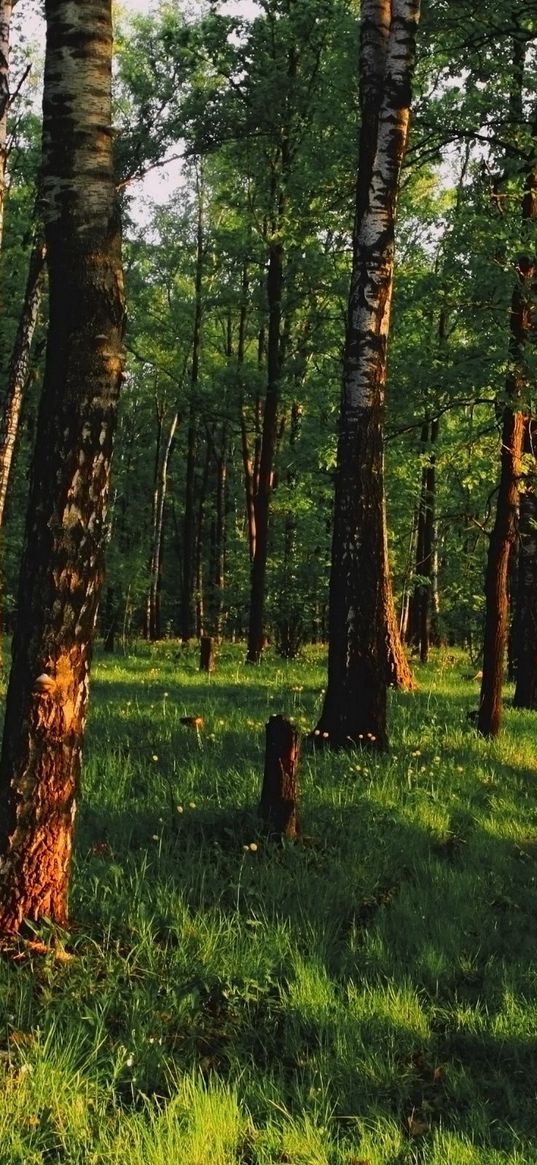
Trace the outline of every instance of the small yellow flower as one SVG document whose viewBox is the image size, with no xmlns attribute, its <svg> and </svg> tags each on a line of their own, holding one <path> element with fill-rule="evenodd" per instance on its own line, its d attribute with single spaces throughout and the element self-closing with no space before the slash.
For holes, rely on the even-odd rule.
<svg viewBox="0 0 537 1165">
<path fill-rule="evenodd" d="M 258 848 L 258 845 L 254 842 L 253 842 L 249 844 L 248 848 L 250 852 L 257 852 Z"/>
<path fill-rule="evenodd" d="M 176 804 L 176 809 L 179 814 L 181 814 L 185 811 L 184 810 L 183 806 L 178 804 L 177 806 Z"/>
<path fill-rule="evenodd" d="M 192 801 L 192 802 L 189 803 L 189 808 L 192 809 L 196 809 L 196 803 Z"/>
<path fill-rule="evenodd" d="M 154 762 L 158 762 L 159 760 L 159 756 L 155 754 L 152 755 L 152 759 Z"/>
</svg>

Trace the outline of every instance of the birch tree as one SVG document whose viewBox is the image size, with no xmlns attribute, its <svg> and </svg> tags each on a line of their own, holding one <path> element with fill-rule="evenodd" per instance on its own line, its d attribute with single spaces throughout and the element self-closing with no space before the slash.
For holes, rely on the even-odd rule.
<svg viewBox="0 0 537 1165">
<path fill-rule="evenodd" d="M 112 21 L 110 0 L 46 0 L 47 39 L 43 107 L 42 207 L 45 226 L 50 290 L 50 315 L 44 383 L 38 419 L 18 600 L 19 616 L 15 635 L 0 766 L 0 929 L 13 934 L 45 917 L 65 926 L 68 916 L 68 889 L 74 823 L 86 717 L 91 650 L 100 589 L 110 461 L 122 370 L 123 286 L 119 222 L 112 162 L 111 92 Z"/>
<path fill-rule="evenodd" d="M 400 172 L 407 142 L 417 27 L 420 13 L 420 0 L 361 0 L 360 89 L 361 121 L 351 284 L 349 296 L 338 453 L 330 587 L 328 683 L 322 715 L 313 736 L 334 747 L 349 747 L 361 742 L 380 748 L 386 745 L 386 641 L 390 624 L 386 580 L 383 456 L 383 431 L 387 349 L 394 270 L 394 227 Z"/>
</svg>

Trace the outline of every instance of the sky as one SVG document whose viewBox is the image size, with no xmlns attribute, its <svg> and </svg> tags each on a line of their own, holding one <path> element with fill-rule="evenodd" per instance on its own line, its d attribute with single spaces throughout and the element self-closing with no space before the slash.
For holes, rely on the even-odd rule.
<svg viewBox="0 0 537 1165">
<path fill-rule="evenodd" d="M 132 189 L 133 202 L 138 203 L 139 211 L 134 214 L 135 218 L 146 219 L 146 213 L 143 208 L 143 203 L 149 200 L 159 203 L 165 202 L 177 186 L 180 176 L 180 163 L 175 162 L 150 174 Z M 38 11 L 38 4 L 33 0 L 24 0 L 20 7 L 25 37 L 29 35 L 44 46 L 45 30 L 44 21 Z M 222 11 L 230 15 L 235 15 L 248 19 L 253 17 L 258 10 L 255 0 L 227 0 L 222 5 Z M 159 5 L 157 0 L 118 0 L 118 7 L 127 14 L 147 13 Z"/>
</svg>

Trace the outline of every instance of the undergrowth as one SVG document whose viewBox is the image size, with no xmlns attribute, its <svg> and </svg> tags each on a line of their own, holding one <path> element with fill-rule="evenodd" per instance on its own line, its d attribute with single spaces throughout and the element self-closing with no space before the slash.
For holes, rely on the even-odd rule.
<svg viewBox="0 0 537 1165">
<path fill-rule="evenodd" d="M 213 677 L 198 673 L 196 654 L 169 643 L 96 662 L 78 831 L 66 963 L 51 956 L 0 963 L 2 1026 L 0 1030 L 0 1163 L 7 1165 L 271 1165 L 529 1165 L 537 1160 L 535 1143 L 537 1000 L 537 807 L 536 728 L 532 714 L 506 710 L 504 734 L 494 744 L 478 739 L 466 714 L 476 704 L 477 688 L 462 657 L 444 651 L 418 673 L 419 691 L 391 696 L 389 753 L 303 754 L 301 766 L 301 841 L 277 846 L 261 834 L 256 812 L 263 765 L 263 726 L 272 712 L 283 712 L 308 731 L 320 709 L 325 660 L 314 650 L 290 664 L 269 656 L 259 668 L 245 668 L 241 647 L 223 646 Z M 201 729 L 180 725 L 184 716 L 202 716 Z"/>
</svg>

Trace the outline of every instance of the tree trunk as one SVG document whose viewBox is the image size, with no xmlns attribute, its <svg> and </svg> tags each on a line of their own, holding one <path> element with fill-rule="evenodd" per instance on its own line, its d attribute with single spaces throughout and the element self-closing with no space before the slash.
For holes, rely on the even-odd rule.
<svg viewBox="0 0 537 1165">
<path fill-rule="evenodd" d="M 225 422 L 222 427 L 221 443 L 216 465 L 216 485 L 215 532 L 213 587 L 214 591 L 213 614 L 213 625 L 216 636 L 220 637 L 222 633 L 224 610 L 224 597 L 226 562 L 226 521 L 227 507 L 226 503 L 227 491 L 227 427 Z"/>
<path fill-rule="evenodd" d="M 0 530 L 4 524 L 6 499 L 24 392 L 28 377 L 32 343 L 38 316 L 41 299 L 45 253 L 45 247 L 43 238 L 38 238 L 33 246 L 30 259 L 24 301 L 15 339 L 8 372 L 6 396 L 2 421 L 2 431 L 0 441 Z"/>
<path fill-rule="evenodd" d="M 361 0 L 361 122 L 352 272 L 349 300 L 339 440 L 330 589 L 328 687 L 316 737 L 336 748 L 364 743 L 380 749 L 386 747 L 386 623 L 383 580 L 386 572 L 386 545 L 384 515 L 383 431 L 387 344 L 393 281 L 395 215 L 401 166 L 407 142 L 411 83 L 420 0 Z"/>
<path fill-rule="evenodd" d="M 264 642 L 264 610 L 269 527 L 269 517 L 273 470 L 277 433 L 277 419 L 280 382 L 280 335 L 282 308 L 283 274 L 283 246 L 276 238 L 271 242 L 267 282 L 267 294 L 269 314 L 267 365 L 267 387 L 264 409 L 258 483 L 254 501 L 255 525 L 255 549 L 252 564 L 247 663 L 260 663 Z"/>
<path fill-rule="evenodd" d="M 111 0 L 46 0 L 47 46 L 45 62 L 42 187 L 50 287 L 50 315 L 45 376 L 38 420 L 18 602 L 18 617 L 7 698 L 0 771 L 0 930 L 17 933 L 26 921 L 37 922 L 45 916 L 65 926 L 73 831 L 86 715 L 90 660 L 102 575 L 109 469 L 122 369 L 123 289 L 119 219 L 113 170 L 111 112 Z"/>
<path fill-rule="evenodd" d="M 536 489 L 537 477 L 534 466 L 532 472 L 525 474 L 524 488 L 520 498 L 519 544 L 516 608 L 516 625 L 514 631 L 516 666 L 516 683 L 514 701 L 516 707 L 537 710 L 537 504 Z M 528 421 L 525 428 L 524 452 L 528 458 L 535 459 L 537 431 L 537 423 Z"/>
<path fill-rule="evenodd" d="M 508 569 L 511 550 L 517 534 L 518 491 L 524 426 L 524 415 L 505 407 L 503 417 L 501 453 L 501 473 L 494 527 L 490 536 L 485 583 L 486 608 L 482 681 L 477 726 L 479 733 L 492 738 L 498 734 L 501 719 L 503 675 L 508 621 Z"/>
<path fill-rule="evenodd" d="M 534 253 L 519 255 L 517 263 L 517 279 L 513 289 L 511 305 L 509 350 L 511 367 L 506 380 L 506 396 L 509 403 L 503 409 L 500 479 L 495 520 L 489 543 L 485 584 L 486 604 L 482 684 L 476 729 L 484 736 L 494 737 L 498 734 L 501 722 L 503 673 L 509 614 L 508 591 L 508 572 L 511 550 L 517 536 L 517 522 L 522 449 L 527 418 L 517 409 L 528 407 L 523 398 L 529 382 L 529 372 L 524 363 L 525 350 L 533 330 L 536 261 Z M 534 223 L 537 218 L 537 165 L 534 164 L 527 177 L 522 207 L 523 224 Z M 537 141 L 537 116 L 533 127 L 533 141 Z"/>
<path fill-rule="evenodd" d="M 299 828 L 297 809 L 298 803 L 298 792 L 297 773 L 300 751 L 297 731 L 289 721 L 280 715 L 273 715 L 267 723 L 264 778 L 260 803 L 260 814 L 270 832 L 278 836 L 293 839 L 298 836 Z"/>
<path fill-rule="evenodd" d="M 385 645 L 386 679 L 388 686 L 404 691 L 415 691 L 416 685 L 404 648 L 396 613 L 390 572 L 387 537 L 386 509 L 384 505 L 383 523 L 384 555 L 383 572 L 381 583 L 382 607 L 385 630 Z"/>
<path fill-rule="evenodd" d="M 203 304 L 202 303 L 204 248 L 203 174 L 200 165 L 197 175 L 197 190 L 198 202 L 194 321 L 193 332 L 191 375 L 191 397 L 187 444 L 187 456 L 183 537 L 183 567 L 182 571 L 180 633 L 185 643 L 196 635 L 196 525 L 195 502 L 195 474 L 197 451 L 197 395 L 201 349 Z"/>
<path fill-rule="evenodd" d="M 215 668 L 214 641 L 212 637 L 208 636 L 202 636 L 200 642 L 200 660 L 199 667 L 201 671 L 208 673 L 212 673 Z"/>
<path fill-rule="evenodd" d="M 423 664 L 428 660 L 431 635 L 432 597 L 434 558 L 435 506 L 436 480 L 436 456 L 434 447 L 438 434 L 438 420 L 426 420 L 422 426 L 421 441 L 423 454 L 428 456 L 422 468 L 418 518 L 415 571 L 420 580 L 416 585 L 411 605 L 412 621 L 410 632 L 410 640 L 419 651 L 420 660 Z"/>
<path fill-rule="evenodd" d="M 10 45 L 12 10 L 14 5 L 13 0 L 0 0 L 0 248 L 3 240 L 4 217 L 6 190 L 7 149 L 8 140 L 7 124 L 10 94 Z"/>
<path fill-rule="evenodd" d="M 205 507 L 211 459 L 211 450 L 209 444 L 207 443 L 202 481 L 200 485 L 194 543 L 195 575 L 194 607 L 195 613 L 195 634 L 199 640 L 203 634 L 205 619 L 204 569 L 204 542 L 205 520 Z"/>
<path fill-rule="evenodd" d="M 304 631 L 302 602 L 297 590 L 296 569 L 297 518 L 290 501 L 285 517 L 283 561 L 280 607 L 278 622 L 278 644 L 279 654 L 284 658 L 292 659 L 297 656 Z M 296 455 L 296 447 L 300 436 L 302 413 L 302 406 L 296 401 L 292 405 L 289 441 L 289 466 L 287 472 L 287 485 L 291 496 L 297 484 Z"/>
<path fill-rule="evenodd" d="M 156 494 L 156 504 L 154 516 L 153 542 L 150 565 L 150 583 L 148 595 L 148 637 L 152 642 L 160 639 L 162 634 L 160 604 L 160 600 L 162 573 L 164 517 L 167 492 L 169 463 L 179 420 L 179 412 L 175 412 L 171 422 L 166 442 L 160 458 Z"/>
</svg>

